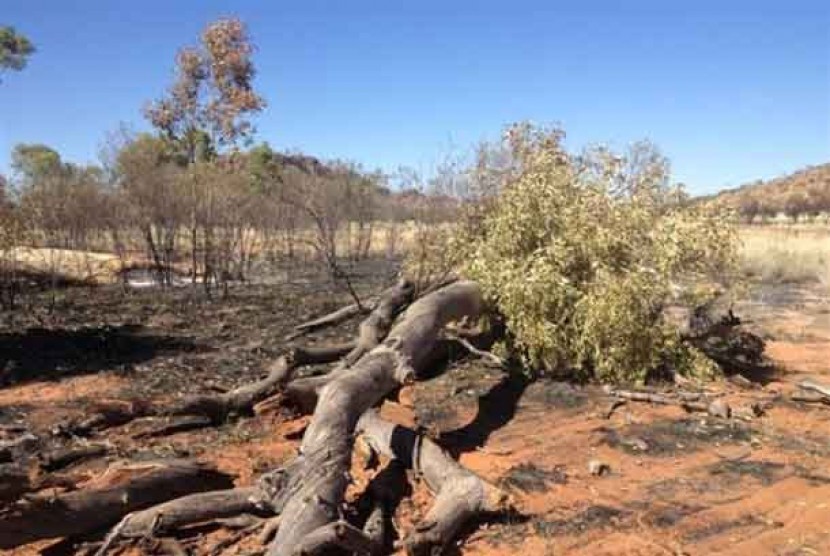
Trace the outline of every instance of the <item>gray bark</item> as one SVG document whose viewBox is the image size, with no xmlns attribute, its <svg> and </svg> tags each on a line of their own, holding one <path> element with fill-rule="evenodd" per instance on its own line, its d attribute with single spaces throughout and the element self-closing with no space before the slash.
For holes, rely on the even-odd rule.
<svg viewBox="0 0 830 556">
<path fill-rule="evenodd" d="M 298 458 L 289 471 L 283 496 L 285 500 L 282 510 L 281 525 L 269 550 L 270 556 L 290 556 L 303 546 L 304 539 L 318 529 L 338 520 L 340 507 L 347 486 L 355 427 L 361 415 L 395 389 L 419 377 L 424 371 L 432 349 L 443 326 L 451 321 L 467 317 L 475 317 L 481 312 L 482 302 L 479 286 L 472 282 L 458 282 L 427 295 L 410 306 L 384 342 L 367 353 L 350 369 L 340 373 L 320 389 L 318 402 L 310 424 L 303 438 Z"/>
</svg>

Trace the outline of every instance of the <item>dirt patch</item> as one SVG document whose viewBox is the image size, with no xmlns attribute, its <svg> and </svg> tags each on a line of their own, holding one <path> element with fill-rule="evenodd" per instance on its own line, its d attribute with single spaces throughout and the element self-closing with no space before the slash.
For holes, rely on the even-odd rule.
<svg viewBox="0 0 830 556">
<path fill-rule="evenodd" d="M 735 421 L 726 421 L 708 417 L 690 418 L 676 420 L 663 420 L 642 424 L 635 424 L 625 427 L 621 430 L 604 428 L 600 429 L 606 443 L 610 446 L 630 454 L 644 454 L 654 456 L 672 456 L 697 450 L 709 445 L 736 444 L 749 442 L 752 436 L 751 426 Z"/>
<path fill-rule="evenodd" d="M 710 475 L 720 478 L 723 481 L 728 481 L 739 480 L 744 477 L 750 477 L 763 485 L 767 486 L 781 479 L 785 472 L 786 466 L 780 463 L 765 461 L 750 461 L 752 460 L 738 461 L 725 460 L 709 466 L 708 471 Z"/>
<path fill-rule="evenodd" d="M 547 492 L 552 484 L 567 484 L 567 475 L 563 466 L 557 466 L 550 470 L 541 469 L 532 463 L 523 463 L 510 468 L 506 474 L 500 479 L 499 484 L 503 487 L 509 489 L 515 489 L 526 492 Z"/>
<path fill-rule="evenodd" d="M 771 528 L 779 528 L 785 526 L 782 522 L 766 520 L 756 515 L 748 514 L 733 520 L 717 522 L 708 525 L 695 530 L 684 537 L 684 541 L 693 543 L 702 541 L 709 538 L 726 534 L 733 535 L 736 530 L 750 528 L 756 533 Z"/>
<path fill-rule="evenodd" d="M 535 533 L 543 537 L 580 535 L 588 531 L 603 528 L 621 528 L 624 520 L 631 513 L 625 510 L 604 505 L 593 505 L 567 518 L 550 520 L 544 519 L 534 520 L 532 525 Z"/>
</svg>

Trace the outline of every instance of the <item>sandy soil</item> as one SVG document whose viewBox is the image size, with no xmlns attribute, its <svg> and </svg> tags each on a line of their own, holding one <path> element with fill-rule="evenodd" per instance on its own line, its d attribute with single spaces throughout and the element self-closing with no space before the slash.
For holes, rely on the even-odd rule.
<svg viewBox="0 0 830 556">
<path fill-rule="evenodd" d="M 468 360 L 455 365 L 443 375 L 405 390 L 382 408 L 386 416 L 403 424 L 418 424 L 469 467 L 510 492 L 516 511 L 506 516 L 491 516 L 459 539 L 455 555 L 577 555 L 830 554 L 830 408 L 799 404 L 786 400 L 796 381 L 807 376 L 830 383 L 830 298 L 816 286 L 755 292 L 737 308 L 767 340 L 769 353 L 781 364 L 782 372 L 756 387 L 742 387 L 726 381 L 706 387 L 739 408 L 762 402 L 767 408 L 763 417 L 725 420 L 683 412 L 680 408 L 631 403 L 604 417 L 610 401 L 600 388 L 545 381 L 530 383 Z M 10 354 L 1 373 L 7 387 L 0 389 L 0 424 L 24 423 L 38 436 L 104 400 L 166 399 L 214 387 L 232 387 L 259 375 L 264 365 L 280 351 L 284 334 L 293 324 L 348 300 L 342 294 L 309 285 L 239 289 L 231 300 L 203 303 L 177 291 L 158 300 L 153 292 L 68 292 L 60 319 L 21 335 L 25 322 L 15 322 L 0 333 L 0 345 Z M 96 476 L 114 459 L 188 456 L 215 463 L 243 485 L 294 455 L 306 420 L 280 411 L 218 427 L 138 442 L 132 436 L 146 424 L 139 421 L 107 432 L 106 439 L 116 447 L 110 457 L 77 465 L 72 472 Z M 425 513 L 432 497 L 416 477 L 411 477 L 413 496 L 398 507 L 398 524 L 404 530 Z M 220 528 L 183 539 L 182 544 L 199 555 L 232 533 Z M 221 554 L 254 554 L 262 551 L 253 534 L 224 549 Z M 354 323 L 340 330 L 323 333 L 315 342 L 332 342 L 352 335 Z M 18 549 L 16 553 L 30 555 L 57 545 L 51 540 Z M 588 473 L 590 459 L 608 464 L 610 472 L 598 477 Z M 373 474 L 355 467 L 355 494 Z M 163 553 L 163 548 L 148 544 L 144 551 Z M 96 349 L 74 353 L 78 345 Z M 378 287 L 367 280 L 365 291 Z"/>
</svg>

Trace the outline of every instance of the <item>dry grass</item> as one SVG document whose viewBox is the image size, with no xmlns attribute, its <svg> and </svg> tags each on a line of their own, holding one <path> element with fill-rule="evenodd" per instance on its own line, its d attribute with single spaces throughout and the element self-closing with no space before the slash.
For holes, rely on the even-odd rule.
<svg viewBox="0 0 830 556">
<path fill-rule="evenodd" d="M 767 226 L 747 226 L 740 229 L 742 244 L 741 256 L 743 270 L 752 278 L 769 283 L 795 283 L 818 282 L 830 286 L 830 228 L 819 225 L 782 226 L 771 225 Z"/>
<path fill-rule="evenodd" d="M 150 268 L 153 264 L 143 255 L 144 245 L 138 235 L 126 233 L 125 236 L 129 254 L 123 262 L 115 254 L 106 252 L 110 246 L 106 241 L 94 245 L 95 251 L 87 251 L 38 247 L 17 247 L 0 254 L 7 265 L 11 262 L 18 271 L 35 276 L 54 277 L 60 281 L 101 285 L 119 282 L 124 268 Z M 367 255 L 372 256 L 395 256 L 404 253 L 416 243 L 419 225 L 412 221 L 393 225 L 388 223 L 378 222 L 373 224 Z M 267 245 L 261 236 L 247 239 L 251 244 L 251 253 L 256 256 L 262 254 L 266 249 L 276 254 L 288 254 L 285 243 L 277 242 Z M 339 254 L 346 255 L 354 252 L 358 226 L 352 225 L 351 235 L 344 228 L 337 238 L 337 249 Z M 315 235 L 310 230 L 296 234 L 294 249 L 295 254 L 313 255 Z M 183 239 L 177 247 L 177 251 L 183 260 L 189 260 L 190 245 Z M 190 270 L 185 263 L 176 270 L 182 274 L 187 274 Z M 181 237 L 186 239 L 188 234 L 182 233 Z"/>
<path fill-rule="evenodd" d="M 122 267 L 121 262 L 118 257 L 112 254 L 62 249 L 19 247 L 14 249 L 8 254 L 20 271 L 34 275 L 49 276 L 53 274 L 58 278 L 65 281 L 98 284 L 113 283 L 117 281 Z"/>
</svg>

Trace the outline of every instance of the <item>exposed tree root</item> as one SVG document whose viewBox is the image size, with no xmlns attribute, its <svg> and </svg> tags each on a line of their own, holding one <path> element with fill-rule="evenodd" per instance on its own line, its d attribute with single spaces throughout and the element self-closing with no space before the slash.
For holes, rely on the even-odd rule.
<svg viewBox="0 0 830 556">
<path fill-rule="evenodd" d="M 100 487 L 62 494 L 51 498 L 32 499 L 19 502 L 0 514 L 0 548 L 7 549 L 41 539 L 79 535 L 101 529 L 119 520 L 127 513 L 145 508 L 195 492 L 228 488 L 233 485 L 230 477 L 211 468 L 192 461 L 173 460 L 136 463 L 112 467 L 99 479 Z"/>
</svg>

